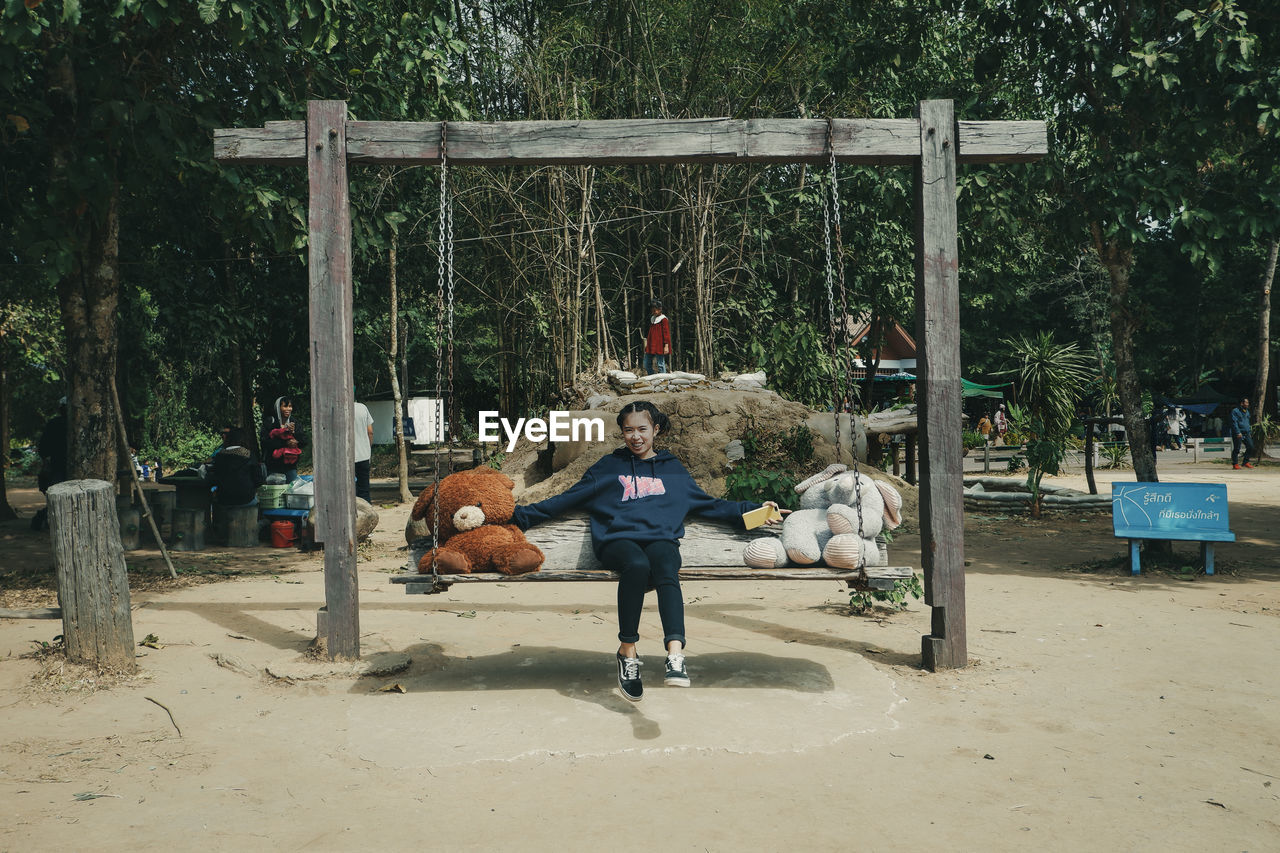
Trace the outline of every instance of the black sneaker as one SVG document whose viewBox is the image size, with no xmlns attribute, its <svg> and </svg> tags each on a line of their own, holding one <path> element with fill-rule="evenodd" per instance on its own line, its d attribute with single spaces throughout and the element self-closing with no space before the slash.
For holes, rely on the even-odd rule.
<svg viewBox="0 0 1280 853">
<path fill-rule="evenodd" d="M 664 682 L 667 686 L 690 687 L 690 679 L 685 668 L 683 654 L 671 654 L 666 657 L 666 671 Z"/>
<path fill-rule="evenodd" d="M 617 652 L 618 676 L 619 687 L 624 698 L 633 702 L 639 702 L 643 697 L 643 687 L 640 674 L 641 659 L 637 658 L 627 658 Z"/>
</svg>

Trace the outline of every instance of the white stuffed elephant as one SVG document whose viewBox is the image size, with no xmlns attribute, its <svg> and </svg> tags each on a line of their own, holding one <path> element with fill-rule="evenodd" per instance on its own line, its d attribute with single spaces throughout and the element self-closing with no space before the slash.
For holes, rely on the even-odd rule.
<svg viewBox="0 0 1280 853">
<path fill-rule="evenodd" d="M 761 537 L 751 541 L 744 552 L 744 564 L 757 568 L 778 568 L 790 564 L 809 566 L 824 562 L 831 567 L 852 568 L 887 564 L 887 554 L 877 545 L 876 538 L 886 527 L 892 529 L 900 524 L 901 495 L 890 485 L 861 473 L 856 476 L 843 465 L 836 464 L 796 486 L 796 491 L 801 494 L 800 509 L 791 513 L 783 524 L 781 537 Z M 856 503 L 859 496 L 861 504 L 861 521 Z"/>
</svg>

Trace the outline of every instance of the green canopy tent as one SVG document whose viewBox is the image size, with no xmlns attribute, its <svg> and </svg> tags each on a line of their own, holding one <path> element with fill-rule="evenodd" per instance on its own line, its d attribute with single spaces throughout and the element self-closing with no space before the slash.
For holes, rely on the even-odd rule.
<svg viewBox="0 0 1280 853">
<path fill-rule="evenodd" d="M 981 385 L 962 378 L 961 377 L 962 389 L 962 395 L 964 398 L 977 397 L 985 397 L 997 399 L 1004 399 L 1004 394 L 999 389 L 1007 387 L 1008 383 L 997 385 Z"/>
</svg>

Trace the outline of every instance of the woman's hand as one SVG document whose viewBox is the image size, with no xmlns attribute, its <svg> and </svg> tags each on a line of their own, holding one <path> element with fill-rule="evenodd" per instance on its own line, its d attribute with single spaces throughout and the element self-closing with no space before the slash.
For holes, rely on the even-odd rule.
<svg viewBox="0 0 1280 853">
<path fill-rule="evenodd" d="M 792 512 L 792 510 L 780 508 L 776 502 L 772 501 L 765 501 L 763 505 L 772 507 L 777 510 L 784 517 Z M 766 524 L 766 526 L 775 526 L 782 523 L 782 519 L 770 519 Z"/>
</svg>

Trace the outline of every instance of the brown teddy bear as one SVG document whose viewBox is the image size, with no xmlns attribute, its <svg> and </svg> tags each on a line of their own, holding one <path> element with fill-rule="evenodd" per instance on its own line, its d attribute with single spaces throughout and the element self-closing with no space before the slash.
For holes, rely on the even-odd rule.
<svg viewBox="0 0 1280 853">
<path fill-rule="evenodd" d="M 519 528 L 509 522 L 514 512 L 513 481 L 497 470 L 483 466 L 475 469 L 451 474 L 439 482 L 439 547 L 436 552 L 437 572 L 443 574 L 458 574 L 491 571 L 514 575 L 538 571 L 544 560 L 543 552 L 527 540 Z M 422 491 L 413 508 L 410 518 L 424 521 L 429 532 L 436 528 L 433 510 L 434 485 Z M 432 572 L 432 554 L 429 550 L 419 561 L 418 572 L 427 574 Z"/>
</svg>

